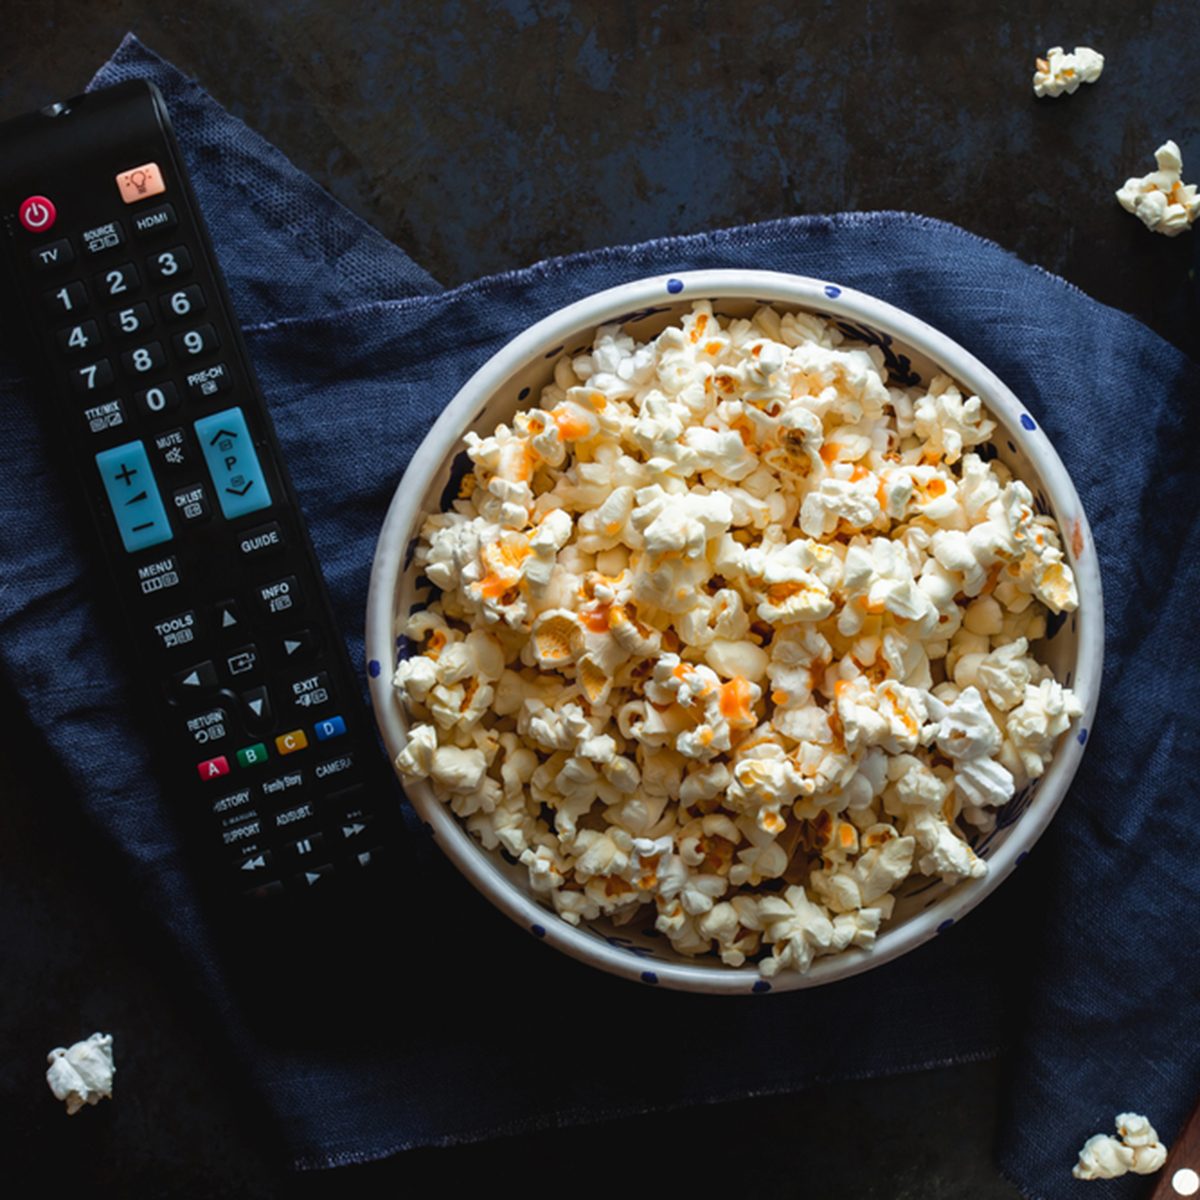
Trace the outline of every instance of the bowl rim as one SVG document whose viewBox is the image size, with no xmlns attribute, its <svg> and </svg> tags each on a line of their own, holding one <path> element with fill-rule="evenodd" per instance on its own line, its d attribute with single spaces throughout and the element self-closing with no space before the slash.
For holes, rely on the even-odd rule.
<svg viewBox="0 0 1200 1200">
<path fill-rule="evenodd" d="M 987 875 L 958 884 L 943 897 L 895 927 L 885 925 L 871 950 L 851 949 L 815 960 L 808 973 L 784 972 L 765 980 L 753 963 L 738 968 L 650 958 L 569 923 L 522 891 L 497 868 L 493 851 L 484 850 L 424 780 L 403 786 L 406 796 L 442 850 L 469 881 L 513 921 L 562 952 L 618 976 L 686 991 L 722 994 L 781 992 L 823 985 L 882 965 L 912 950 L 956 923 L 1004 881 L 1044 832 L 1061 803 L 1080 763 L 1097 708 L 1104 652 L 1103 597 L 1095 547 L 1084 507 L 1052 443 L 1010 389 L 978 358 L 925 321 L 868 293 L 811 277 L 765 270 L 710 269 L 650 275 L 595 292 L 542 317 L 503 345 L 466 380 L 421 441 L 397 485 L 378 538 L 368 589 L 365 641 L 369 691 L 379 731 L 393 761 L 405 743 L 405 723 L 391 683 L 395 662 L 394 606 L 407 546 L 423 513 L 422 502 L 430 484 L 484 404 L 519 368 L 555 347 L 626 314 L 656 305 L 702 300 L 747 299 L 805 307 L 826 315 L 864 322 L 926 356 L 968 391 L 981 397 L 992 416 L 1029 457 L 1064 528 L 1064 551 L 1074 571 L 1080 598 L 1072 688 L 1085 710 L 1061 736 L 1034 798 L 989 858 Z"/>
</svg>

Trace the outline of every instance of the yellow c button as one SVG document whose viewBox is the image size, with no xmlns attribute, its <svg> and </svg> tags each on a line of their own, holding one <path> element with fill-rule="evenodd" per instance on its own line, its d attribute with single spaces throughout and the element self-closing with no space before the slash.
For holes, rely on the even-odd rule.
<svg viewBox="0 0 1200 1200">
<path fill-rule="evenodd" d="M 301 729 L 282 734 L 275 738 L 275 742 L 278 753 L 282 756 L 307 748 L 308 742 L 305 732 Z"/>
</svg>

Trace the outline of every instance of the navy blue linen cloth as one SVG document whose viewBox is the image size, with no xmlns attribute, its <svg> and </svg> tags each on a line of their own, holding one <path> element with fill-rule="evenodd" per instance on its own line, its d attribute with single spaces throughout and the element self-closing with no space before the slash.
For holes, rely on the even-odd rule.
<svg viewBox="0 0 1200 1200">
<path fill-rule="evenodd" d="M 289 1159 L 302 1169 L 365 1161 L 402 1151 L 678 1106 L 789 1092 L 830 1079 L 867 1077 L 1006 1054 L 1012 1064 L 998 1149 L 1002 1166 L 1030 1197 L 1081 1194 L 1069 1172 L 1079 1145 L 1127 1108 L 1147 1112 L 1166 1140 L 1175 1136 L 1200 1084 L 1200 873 L 1193 818 L 1200 704 L 1193 629 L 1200 574 L 1195 478 L 1200 370 L 1141 325 L 989 243 L 952 226 L 896 212 L 801 218 L 560 258 L 446 291 L 167 63 L 129 36 L 91 86 L 145 75 L 164 91 L 355 662 L 374 541 L 392 491 L 430 422 L 467 376 L 516 332 L 564 303 L 626 279 L 687 268 L 749 266 L 810 274 L 876 294 L 926 319 L 975 352 L 1012 386 L 1057 446 L 1082 495 L 1094 529 L 1106 589 L 1108 651 L 1101 708 L 1079 776 L 1049 832 L 1014 876 L 965 921 L 905 958 L 855 979 L 804 993 L 721 999 L 680 994 L 611 978 L 552 952 L 495 912 L 444 860 L 408 812 L 395 880 L 379 904 L 306 929 L 304 965 L 250 982 L 196 900 L 168 803 L 155 782 L 146 732 L 130 713 L 133 688 L 118 637 L 99 624 L 86 548 L 68 510 L 38 407 L 11 356 L 0 363 L 0 554 L 0 650 L 4 674 L 77 792 L 82 812 L 128 861 L 151 921 L 162 922 L 179 951 L 175 966 L 204 997 L 262 1103 Z M 1096 1196 L 1139 1196 L 1147 1183 L 1134 1177 L 1090 1187 Z"/>
</svg>

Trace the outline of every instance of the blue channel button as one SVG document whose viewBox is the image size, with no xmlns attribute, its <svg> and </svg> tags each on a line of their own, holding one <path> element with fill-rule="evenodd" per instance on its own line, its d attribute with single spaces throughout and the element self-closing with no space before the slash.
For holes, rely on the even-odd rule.
<svg viewBox="0 0 1200 1200">
<path fill-rule="evenodd" d="M 194 427 L 224 518 L 232 519 L 267 507 L 273 502 L 241 409 L 231 408 L 197 420 Z"/>
<path fill-rule="evenodd" d="M 161 499 L 144 445 L 141 441 L 133 441 L 96 454 L 95 459 L 126 551 L 132 553 L 171 540 L 173 535 L 167 513 Z"/>
<path fill-rule="evenodd" d="M 339 715 L 318 722 L 313 728 L 318 741 L 323 741 L 346 734 L 346 726 L 343 718 Z"/>
</svg>

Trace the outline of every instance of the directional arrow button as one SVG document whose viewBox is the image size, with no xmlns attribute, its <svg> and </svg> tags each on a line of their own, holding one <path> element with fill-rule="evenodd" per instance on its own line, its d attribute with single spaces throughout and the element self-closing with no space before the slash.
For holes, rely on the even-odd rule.
<svg viewBox="0 0 1200 1200">
<path fill-rule="evenodd" d="M 289 663 L 301 662 L 306 661 L 313 656 L 317 648 L 317 639 L 312 629 L 304 628 L 285 635 L 281 640 L 281 646 L 284 657 Z"/>
<path fill-rule="evenodd" d="M 173 685 L 176 695 L 183 697 L 194 695 L 198 692 L 217 687 L 217 676 L 215 668 L 211 661 L 205 661 L 178 673 L 173 676 Z"/>
<path fill-rule="evenodd" d="M 241 700 L 245 710 L 247 724 L 257 729 L 270 727 L 273 715 L 268 689 L 264 687 L 256 687 L 241 694 Z"/>
</svg>

